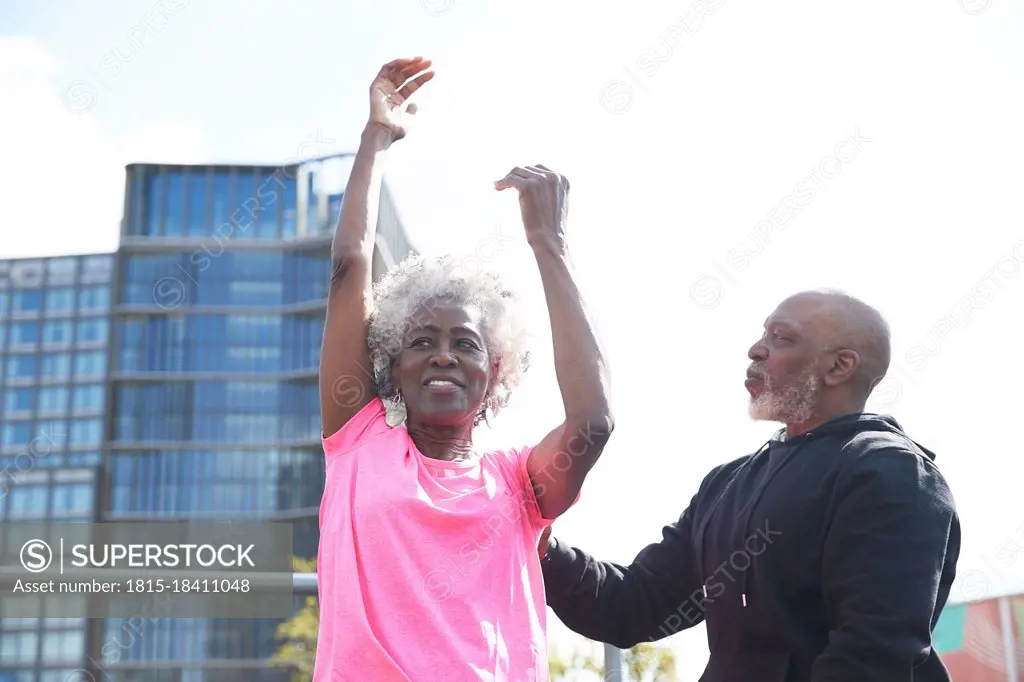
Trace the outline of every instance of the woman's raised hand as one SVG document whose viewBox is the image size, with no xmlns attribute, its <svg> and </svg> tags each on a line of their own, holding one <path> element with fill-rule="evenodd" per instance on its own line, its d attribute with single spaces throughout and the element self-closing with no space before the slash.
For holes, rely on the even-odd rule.
<svg viewBox="0 0 1024 682">
<path fill-rule="evenodd" d="M 411 95 L 435 75 L 429 68 L 432 62 L 421 57 L 409 59 L 397 59 L 383 66 L 370 86 L 370 114 L 368 125 L 382 127 L 392 134 L 395 140 L 402 139 L 408 132 L 412 117 L 416 111 L 416 104 L 408 101 Z"/>
<path fill-rule="evenodd" d="M 528 241 L 531 245 L 547 239 L 553 240 L 560 245 L 564 245 L 568 208 L 569 180 L 541 164 L 537 165 L 513 168 L 504 178 L 495 182 L 495 188 L 500 191 L 512 188 L 518 190 L 522 217 Z"/>
</svg>

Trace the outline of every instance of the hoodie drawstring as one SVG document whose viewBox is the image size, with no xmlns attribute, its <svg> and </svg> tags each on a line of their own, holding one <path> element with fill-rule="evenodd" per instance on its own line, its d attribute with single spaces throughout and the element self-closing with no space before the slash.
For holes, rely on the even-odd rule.
<svg viewBox="0 0 1024 682">
<path fill-rule="evenodd" d="M 777 440 L 773 437 L 769 440 L 742 466 L 735 473 L 732 478 L 726 485 L 704 517 L 698 528 L 698 534 L 697 547 L 701 554 L 699 558 L 699 565 L 703 564 L 703 551 L 704 535 L 714 513 L 724 497 L 748 466 L 752 466 L 755 461 L 767 448 L 770 456 L 771 445 Z M 756 489 L 748 505 L 742 521 L 743 537 L 747 537 L 752 516 L 757 504 L 772 479 L 793 457 L 803 445 L 810 441 L 814 434 L 808 432 L 801 437 L 801 442 L 790 452 L 784 455 L 782 461 L 774 470 L 770 471 L 764 482 Z M 747 575 L 752 565 L 748 565 L 742 573 L 740 588 L 741 596 L 741 604 L 744 609 L 748 606 L 747 589 Z M 707 578 L 702 579 L 702 588 L 704 599 L 708 598 Z M 768 466 L 771 466 L 770 460 Z"/>
<path fill-rule="evenodd" d="M 815 434 L 808 432 L 801 439 L 800 443 L 789 452 L 783 455 L 782 461 L 772 470 L 768 474 L 764 481 L 755 492 L 748 506 L 742 525 L 744 538 L 749 538 L 750 524 L 755 508 L 772 480 L 784 466 L 788 464 L 802 447 L 812 440 Z M 753 564 L 752 560 L 743 572 L 740 586 L 742 607 L 747 608 L 747 590 L 748 576 Z M 769 443 L 769 462 L 767 466 L 771 467 L 770 454 L 771 447 Z"/>
</svg>

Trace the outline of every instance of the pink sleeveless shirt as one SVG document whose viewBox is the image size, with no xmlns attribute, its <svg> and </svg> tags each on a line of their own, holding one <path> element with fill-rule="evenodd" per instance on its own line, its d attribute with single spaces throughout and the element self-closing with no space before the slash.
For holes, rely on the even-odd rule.
<svg viewBox="0 0 1024 682">
<path fill-rule="evenodd" d="M 403 427 L 391 428 L 385 422 L 384 404 L 377 397 L 336 433 L 322 440 L 326 458 L 326 482 L 320 510 L 320 542 L 317 568 L 319 585 L 320 619 L 313 682 L 500 682 L 547 682 L 546 611 L 543 581 L 536 548 L 542 530 L 552 521 L 542 519 L 525 465 L 531 448 L 489 453 L 472 462 L 444 462 L 422 456 Z"/>
</svg>

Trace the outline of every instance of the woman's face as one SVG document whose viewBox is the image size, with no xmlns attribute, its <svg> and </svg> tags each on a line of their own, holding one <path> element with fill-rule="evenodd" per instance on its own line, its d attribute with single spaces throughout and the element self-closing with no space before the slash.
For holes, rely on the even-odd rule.
<svg viewBox="0 0 1024 682">
<path fill-rule="evenodd" d="M 392 369 L 394 383 L 400 388 L 410 421 L 441 426 L 453 426 L 472 422 L 481 409 L 490 382 L 492 362 L 484 343 L 481 312 L 475 308 L 430 300 L 420 306 L 412 318 L 399 355 Z"/>
</svg>

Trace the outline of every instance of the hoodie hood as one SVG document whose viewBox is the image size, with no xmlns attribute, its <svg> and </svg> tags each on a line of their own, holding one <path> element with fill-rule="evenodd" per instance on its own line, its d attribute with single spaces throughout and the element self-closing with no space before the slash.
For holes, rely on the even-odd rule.
<svg viewBox="0 0 1024 682">
<path fill-rule="evenodd" d="M 790 443 L 796 445 L 822 436 L 843 433 L 866 432 L 887 432 L 901 437 L 912 443 L 929 459 L 934 461 L 936 457 L 935 453 L 910 438 L 895 418 L 889 415 L 883 415 L 871 413 L 857 413 L 842 416 L 828 421 L 809 431 L 793 438 L 787 440 L 785 427 L 777 431 L 771 440 Z"/>
</svg>

